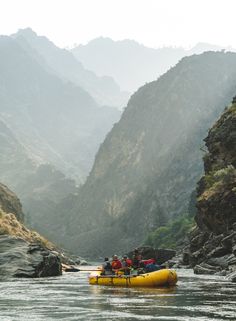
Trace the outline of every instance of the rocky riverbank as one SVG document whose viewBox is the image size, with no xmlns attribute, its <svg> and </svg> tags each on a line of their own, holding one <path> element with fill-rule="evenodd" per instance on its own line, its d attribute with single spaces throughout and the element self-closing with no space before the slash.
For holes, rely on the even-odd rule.
<svg viewBox="0 0 236 321">
<path fill-rule="evenodd" d="M 205 174 L 198 183 L 197 194 L 197 213 L 195 218 L 197 226 L 190 234 L 190 245 L 184 250 L 183 262 L 193 267 L 195 273 L 202 274 L 212 274 L 227 275 L 232 281 L 236 282 L 236 98 L 234 98 L 231 106 L 224 112 L 222 116 L 211 129 L 205 141 L 209 152 L 204 157 L 204 162 Z"/>
<path fill-rule="evenodd" d="M 62 274 L 61 264 L 62 254 L 56 251 L 55 250 L 55 246 L 36 232 L 28 229 L 23 223 L 23 215 L 21 203 L 15 194 L 4 185 L 0 184 L 0 279 L 11 277 L 36 277 L 57 276 Z"/>
<path fill-rule="evenodd" d="M 30 243 L 26 241 L 21 238 L 14 237 L 9 235 L 0 235 L 0 278 L 13 277 L 40 277 L 57 276 L 62 274 L 61 263 L 59 256 L 41 245 L 36 243 Z"/>
</svg>

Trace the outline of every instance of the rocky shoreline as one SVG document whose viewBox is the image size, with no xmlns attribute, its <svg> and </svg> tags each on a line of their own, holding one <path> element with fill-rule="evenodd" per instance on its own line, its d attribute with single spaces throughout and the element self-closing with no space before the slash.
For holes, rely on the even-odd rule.
<svg viewBox="0 0 236 321">
<path fill-rule="evenodd" d="M 47 249 L 40 244 L 34 243 L 30 243 L 26 241 L 21 238 L 14 237 L 9 235 L 0 235 L 0 278 L 2 279 L 11 277 L 15 277 L 34 278 L 39 277 L 58 276 L 62 274 L 61 261 L 58 255 Z"/>
<path fill-rule="evenodd" d="M 210 130 L 205 140 L 208 151 L 204 157 L 204 164 L 205 174 L 198 183 L 197 192 L 197 213 L 195 217 L 197 227 L 189 234 L 189 245 L 184 249 L 182 263 L 194 269 L 195 274 L 215 274 L 224 276 L 236 283 L 236 97 L 234 97 L 231 106 L 227 109 L 216 123 Z"/>
<path fill-rule="evenodd" d="M 4 185 L 0 183 L 0 280 L 12 277 L 21 277 L 30 278 L 54 276 L 60 276 L 62 273 L 62 268 L 61 261 L 68 259 L 59 251 L 57 251 L 55 246 L 35 231 L 32 231 L 25 226 L 23 221 L 24 217 L 20 201 L 15 194 Z"/>
</svg>

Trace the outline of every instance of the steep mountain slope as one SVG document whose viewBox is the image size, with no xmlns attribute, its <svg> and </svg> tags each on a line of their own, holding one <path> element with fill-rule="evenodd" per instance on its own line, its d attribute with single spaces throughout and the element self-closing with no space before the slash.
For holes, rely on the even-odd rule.
<svg viewBox="0 0 236 321">
<path fill-rule="evenodd" d="M 52 165 L 46 164 L 38 165 L 36 161 L 28 155 L 28 153 L 24 146 L 16 139 L 11 131 L 4 122 L 0 120 L 0 180 L 4 183 L 11 187 L 11 189 L 17 192 L 23 202 L 25 215 L 25 220 L 31 227 L 35 227 L 37 230 L 46 235 L 51 228 L 53 220 L 56 220 L 56 217 L 51 217 L 50 214 L 52 210 L 61 199 L 76 191 L 76 187 L 74 181 L 65 177 L 61 172 L 55 169 Z M 16 214 L 14 210 L 10 212 Z M 4 194 L 10 195 L 10 192 Z M 12 205 L 14 203 L 11 199 Z M 23 218 L 18 216 L 21 220 Z"/>
<path fill-rule="evenodd" d="M 186 50 L 182 48 L 173 48 L 169 47 L 156 49 L 146 47 L 134 41 L 130 40 L 114 41 L 111 39 L 102 37 L 93 40 L 85 45 L 81 45 L 72 49 L 72 53 L 83 63 L 85 67 L 93 71 L 100 76 L 106 75 L 111 76 L 117 81 L 122 89 L 133 92 L 146 83 L 157 79 L 161 75 L 176 64 L 181 58 L 197 53 L 199 54 L 205 51 L 215 50 L 220 50 L 223 48 L 203 43 L 199 44 L 190 50 Z"/>
<path fill-rule="evenodd" d="M 112 78 L 105 75 L 101 77 L 96 76 L 92 71 L 86 70 L 80 62 L 67 50 L 58 48 L 50 41 L 45 37 L 39 36 L 29 28 L 20 30 L 12 37 L 28 52 L 35 56 L 40 55 L 37 58 L 39 63 L 46 65 L 59 76 L 63 79 L 71 81 L 87 91 L 96 101 L 98 104 L 117 107 L 120 109 L 126 106 L 129 96 L 128 92 L 121 92 L 119 87 Z"/>
<path fill-rule="evenodd" d="M 50 73 L 19 45 L 16 41 L 9 37 L 0 37 L 0 115 L 5 121 L 16 137 L 19 140 L 38 163 L 43 163 L 47 162 L 52 164 L 68 175 L 72 175 L 78 179 L 84 178 L 87 174 L 91 167 L 94 157 L 99 145 L 113 124 L 119 118 L 119 113 L 116 108 L 103 107 L 99 107 L 87 92 L 71 83 L 63 81 L 54 74 Z"/>
<path fill-rule="evenodd" d="M 210 53 L 204 54 L 183 59 L 179 64 L 164 75 L 157 81 L 146 85 L 138 90 L 131 98 L 125 111 L 119 123 L 115 125 L 104 141 L 96 157 L 94 166 L 85 184 L 79 191 L 79 195 L 70 201 L 71 210 L 67 207 L 66 213 L 68 228 L 66 235 L 72 236 L 68 240 L 67 245 L 85 255 L 99 255 L 116 251 L 124 251 L 142 242 L 146 233 L 159 226 L 172 217 L 187 212 L 190 195 L 202 171 L 200 146 L 207 130 L 216 117 L 220 114 L 223 106 L 229 102 L 235 89 L 236 79 L 236 54 L 230 53 Z"/>
<path fill-rule="evenodd" d="M 26 51 L 13 38 L 1 36 L 0 41 L 0 149 L 1 153 L 0 162 L 0 179 L 19 195 L 23 204 L 27 222 L 45 235 L 50 231 L 52 223 L 59 215 L 51 216 L 52 210 L 58 201 L 76 191 L 75 181 L 67 178 L 72 177 L 79 182 L 83 180 L 91 168 L 97 149 L 114 122 L 118 119 L 120 112 L 115 108 L 98 106 L 91 96 L 84 90 L 69 82 L 63 81 L 50 71 L 48 67 L 38 62 L 35 56 Z"/>
<path fill-rule="evenodd" d="M 196 273 L 214 274 L 216 272 L 224 274 L 234 271 L 236 272 L 236 171 L 236 97 L 233 102 L 220 118 L 210 130 L 205 140 L 208 151 L 204 157 L 204 162 L 205 174 L 198 183 L 197 194 L 197 213 L 195 217 L 197 228 L 191 233 L 189 250 L 190 258 L 190 262 L 195 268 Z M 236 281 L 236 273 L 234 278 Z"/>
</svg>

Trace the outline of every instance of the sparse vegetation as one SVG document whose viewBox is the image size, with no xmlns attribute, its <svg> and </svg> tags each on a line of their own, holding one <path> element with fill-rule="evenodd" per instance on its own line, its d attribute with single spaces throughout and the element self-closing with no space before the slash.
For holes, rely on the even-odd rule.
<svg viewBox="0 0 236 321">
<path fill-rule="evenodd" d="M 204 178 L 206 184 L 206 188 L 211 189 L 209 188 L 213 188 L 215 184 L 222 182 L 226 183 L 229 182 L 232 177 L 236 177 L 236 170 L 234 166 L 232 165 L 228 165 L 228 166 L 218 170 L 210 172 L 207 176 L 206 174 Z"/>
<path fill-rule="evenodd" d="M 193 218 L 190 218 L 186 215 L 183 216 L 178 218 L 174 220 L 169 222 L 166 226 L 164 226 L 157 228 L 154 232 L 150 233 L 145 242 L 146 245 L 150 245 L 157 248 L 171 248 L 176 249 L 183 241 L 187 234 L 192 228 L 194 224 Z"/>
<path fill-rule="evenodd" d="M 21 238 L 29 242 L 37 242 L 49 249 L 51 249 L 55 248 L 55 246 L 45 238 L 35 231 L 32 231 L 27 228 L 20 222 L 19 222 L 14 214 L 6 213 L 0 208 L 0 235 L 4 235 L 6 234 Z"/>
</svg>

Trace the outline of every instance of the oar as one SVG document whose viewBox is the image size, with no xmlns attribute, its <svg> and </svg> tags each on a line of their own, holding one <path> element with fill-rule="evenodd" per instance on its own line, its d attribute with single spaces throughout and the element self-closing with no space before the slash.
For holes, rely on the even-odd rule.
<svg viewBox="0 0 236 321">
<path fill-rule="evenodd" d="M 65 268 L 64 271 L 67 272 L 89 272 L 98 271 L 102 271 L 97 269 L 96 270 L 94 269 L 83 269 L 83 270 L 76 268 Z"/>
<path fill-rule="evenodd" d="M 83 270 L 79 269 L 77 270 L 83 272 L 84 271 L 85 272 L 89 271 L 88 272 L 92 271 L 90 272 L 95 271 L 103 271 L 100 269 L 95 269 L 97 270 L 93 269 L 84 269 L 86 270 L 82 269 Z"/>
</svg>

